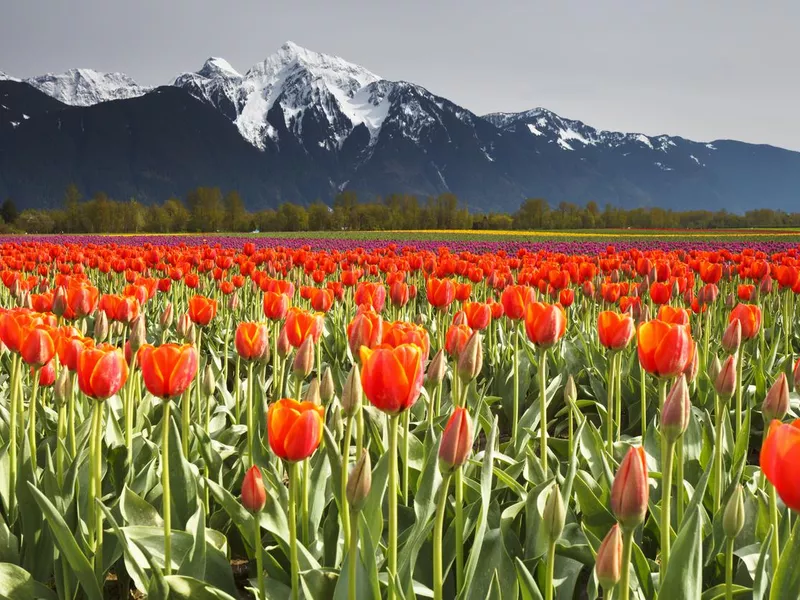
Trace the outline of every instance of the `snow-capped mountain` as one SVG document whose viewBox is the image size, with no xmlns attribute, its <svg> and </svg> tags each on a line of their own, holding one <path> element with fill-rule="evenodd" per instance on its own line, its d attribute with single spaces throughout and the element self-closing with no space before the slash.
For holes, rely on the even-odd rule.
<svg viewBox="0 0 800 600">
<path fill-rule="evenodd" d="M 475 209 L 513 212 L 526 197 L 544 197 L 556 204 L 561 201 L 609 203 L 627 208 L 654 205 L 677 209 L 722 208 L 738 212 L 751 207 L 754 197 L 777 208 L 795 209 L 800 187 L 800 152 L 730 141 L 696 142 L 675 136 L 605 131 L 541 108 L 518 113 L 496 113 L 480 116 L 411 82 L 385 80 L 361 66 L 287 42 L 269 57 L 242 73 L 221 57 L 210 57 L 198 71 L 179 74 L 169 85 L 150 91 L 123 74 L 76 70 L 19 81 L 0 74 L 0 192 L 35 204 L 41 196 L 58 197 L 66 184 L 75 181 L 89 194 L 100 189 L 114 196 L 161 200 L 165 194 L 184 195 L 186 186 L 209 183 L 239 190 L 251 209 L 276 205 L 282 201 L 330 200 L 337 192 L 348 188 L 368 197 L 400 192 L 425 196 L 452 192 Z M 43 156 L 48 164 L 68 163 L 71 168 L 42 173 Z M 64 105 L 84 107 L 62 119 Z M 213 145 L 205 154 L 197 145 Z"/>
<path fill-rule="evenodd" d="M 134 98 L 149 92 L 151 88 L 139 86 L 132 78 L 122 73 L 104 73 L 88 69 L 77 68 L 58 74 L 50 73 L 24 80 L 29 84 L 50 96 L 66 104 L 74 106 L 88 106 L 107 101 Z"/>
<path fill-rule="evenodd" d="M 9 75 L 8 75 L 2 71 L 0 71 L 0 81 L 19 81 L 19 79 L 13 77 Z"/>
</svg>

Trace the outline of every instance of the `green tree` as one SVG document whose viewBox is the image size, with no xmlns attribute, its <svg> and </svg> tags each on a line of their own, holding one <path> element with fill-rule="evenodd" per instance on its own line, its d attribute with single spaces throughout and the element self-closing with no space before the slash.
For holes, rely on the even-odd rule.
<svg viewBox="0 0 800 600">
<path fill-rule="evenodd" d="M 218 231 L 223 228 L 225 215 L 223 204 L 223 197 L 219 188 L 198 187 L 187 194 L 186 203 L 190 216 L 188 227 L 191 231 L 202 232 L 209 232 Z"/>
<path fill-rule="evenodd" d="M 16 220 L 19 214 L 15 203 L 11 198 L 7 198 L 0 207 L 0 217 L 5 223 L 9 224 L 13 224 Z"/>
<path fill-rule="evenodd" d="M 226 230 L 235 232 L 244 230 L 247 226 L 247 214 L 241 197 L 237 191 L 230 191 L 225 196 L 223 200 L 225 215 L 224 226 Z"/>
</svg>

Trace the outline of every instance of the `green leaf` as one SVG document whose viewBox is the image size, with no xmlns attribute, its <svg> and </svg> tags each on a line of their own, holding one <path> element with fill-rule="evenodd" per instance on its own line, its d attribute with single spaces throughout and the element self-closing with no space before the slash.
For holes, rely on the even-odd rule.
<svg viewBox="0 0 800 600">
<path fill-rule="evenodd" d="M 172 510 L 174 516 L 172 523 L 173 528 L 184 528 L 191 517 L 195 512 L 199 503 L 195 476 L 189 463 L 183 455 L 179 431 L 175 420 L 170 416 L 169 449 L 169 474 Z"/>
<path fill-rule="evenodd" d="M 694 510 L 686 517 L 671 551 L 664 579 L 660 584 L 660 596 L 672 600 L 695 600 L 701 596 L 702 590 L 702 542 L 700 518 L 697 510 Z"/>
<path fill-rule="evenodd" d="M 164 577 L 169 589 L 169 600 L 236 600 L 235 597 L 228 594 L 204 582 L 194 578 L 184 576 L 175 575 Z"/>
<path fill-rule="evenodd" d="M 782 550 L 772 582 L 769 596 L 770 600 L 781 600 L 791 598 L 800 598 L 800 571 L 797 567 L 797 561 L 800 554 L 800 519 L 798 519 L 793 528 L 792 533 Z"/>
<path fill-rule="evenodd" d="M 721 583 L 703 592 L 700 600 L 724 600 L 726 597 L 726 585 Z M 736 584 L 732 584 L 732 598 L 750 598 L 752 589 Z"/>
<path fill-rule="evenodd" d="M 125 485 L 120 501 L 120 512 L 126 525 L 140 526 L 163 527 L 163 520 L 156 509 L 150 504 Z"/>
<path fill-rule="evenodd" d="M 522 600 L 543 600 L 542 596 L 537 586 L 534 578 L 523 562 L 519 557 L 515 557 L 515 566 L 517 573 L 518 582 L 520 589 Z"/>
<path fill-rule="evenodd" d="M 36 503 L 50 526 L 56 544 L 74 572 L 85 592 L 90 600 L 102 600 L 102 594 L 91 565 L 87 558 L 80 549 L 73 535 L 68 528 L 61 515 L 47 498 L 34 486 L 28 481 L 28 487 Z"/>
<path fill-rule="evenodd" d="M 762 600 L 766 597 L 766 593 L 769 582 L 769 575 L 767 567 L 767 559 L 769 555 L 770 545 L 774 531 L 771 526 L 762 544 L 762 547 L 759 556 L 756 569 L 756 574 L 753 586 L 753 600 Z"/>
<path fill-rule="evenodd" d="M 178 574 L 194 577 L 201 580 L 205 579 L 206 559 L 206 536 L 204 507 L 200 505 L 194 515 L 189 519 L 186 530 L 192 537 L 192 545 L 179 569 Z"/>
<path fill-rule="evenodd" d="M 53 600 L 57 600 L 57 595 L 50 589 L 38 582 L 34 580 L 30 574 L 19 566 L 7 563 L 0 563 L 0 599 L 5 600 L 33 600 L 38 599 Z"/>
</svg>

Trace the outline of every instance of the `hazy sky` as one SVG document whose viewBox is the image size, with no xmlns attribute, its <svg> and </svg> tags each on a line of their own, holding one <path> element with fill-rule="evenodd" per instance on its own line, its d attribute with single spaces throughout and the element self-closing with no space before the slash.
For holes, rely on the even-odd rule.
<svg viewBox="0 0 800 600">
<path fill-rule="evenodd" d="M 700 140 L 730 138 L 800 149 L 800 0 L 406 0 L 391 2 L 245 0 L 241 1 L 161 0 L 0 0 L 0 70 L 20 78 L 77 67 L 123 71 L 145 86 L 165 83 L 180 72 L 198 70 L 208 56 L 223 56 L 241 73 L 276 50 L 286 40 L 357 63 L 388 79 L 413 81 L 480 114 L 496 111 L 518 111 L 540 106 L 600 128 L 652 134 L 668 133 Z"/>
</svg>

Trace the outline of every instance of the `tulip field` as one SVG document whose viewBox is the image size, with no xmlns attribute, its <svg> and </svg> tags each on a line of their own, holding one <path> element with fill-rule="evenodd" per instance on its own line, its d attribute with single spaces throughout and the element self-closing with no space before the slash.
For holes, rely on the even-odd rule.
<svg viewBox="0 0 800 600">
<path fill-rule="evenodd" d="M 0 238 L 0 600 L 257 599 L 661 600 L 800 599 L 800 382 L 800 238 L 764 232 L 741 238 L 731 232 L 699 239 L 683 236 L 510 238 L 379 239 L 336 237 L 61 236 Z"/>
</svg>

